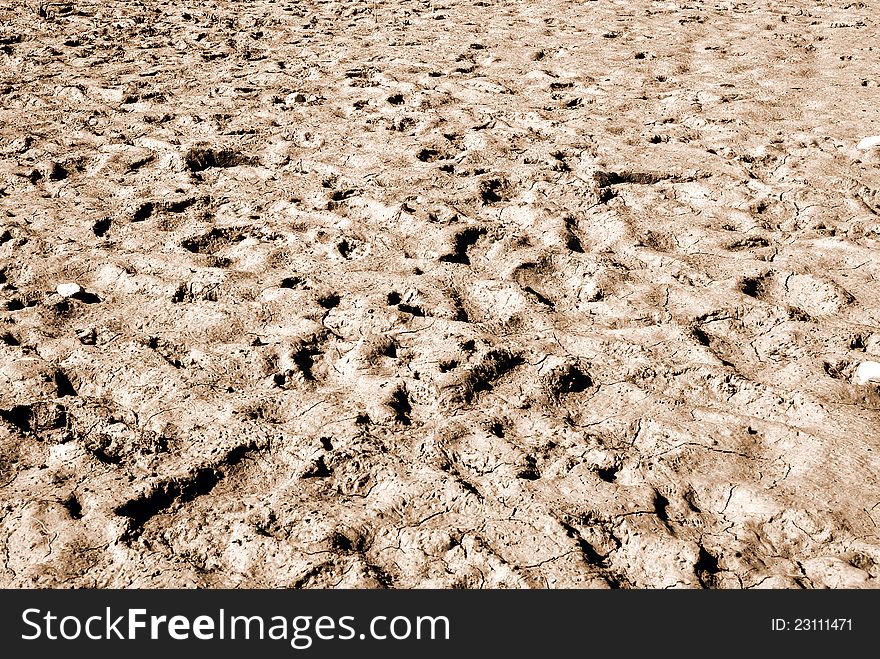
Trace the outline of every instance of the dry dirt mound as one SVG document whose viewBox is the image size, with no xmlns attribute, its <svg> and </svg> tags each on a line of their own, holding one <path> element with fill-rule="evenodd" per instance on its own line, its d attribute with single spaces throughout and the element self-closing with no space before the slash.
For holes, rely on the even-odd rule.
<svg viewBox="0 0 880 659">
<path fill-rule="evenodd" d="M 880 147 L 862 139 L 880 134 L 876 8 L 862 3 L 447 1 L 78 2 L 0 5 L 0 583 L 6 587 L 873 587 L 880 572 L 880 394 L 876 383 L 852 378 L 860 362 L 880 360 Z"/>
</svg>

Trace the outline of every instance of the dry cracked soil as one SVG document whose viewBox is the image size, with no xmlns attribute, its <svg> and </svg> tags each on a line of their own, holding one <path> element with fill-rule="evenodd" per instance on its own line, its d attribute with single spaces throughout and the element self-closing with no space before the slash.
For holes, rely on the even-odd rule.
<svg viewBox="0 0 880 659">
<path fill-rule="evenodd" d="M 0 585 L 5 587 L 598 588 L 873 588 L 880 578 L 880 388 L 853 375 L 862 362 L 880 361 L 880 139 L 880 60 L 877 2 L 824 1 L 294 0 L 139 2 L 0 2 Z"/>
</svg>

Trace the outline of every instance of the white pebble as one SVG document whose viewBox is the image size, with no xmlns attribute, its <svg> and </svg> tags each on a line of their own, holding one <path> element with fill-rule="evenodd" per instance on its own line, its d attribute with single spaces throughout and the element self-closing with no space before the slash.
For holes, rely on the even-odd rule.
<svg viewBox="0 0 880 659">
<path fill-rule="evenodd" d="M 869 150 L 876 147 L 880 146 L 880 135 L 876 136 L 872 136 L 863 138 L 857 145 L 856 149 L 863 150 Z"/>
<path fill-rule="evenodd" d="M 78 284 L 74 283 L 62 283 L 57 286 L 56 290 L 58 294 L 65 298 L 73 296 L 81 292 L 81 288 Z"/>
<path fill-rule="evenodd" d="M 871 382 L 876 383 L 880 383 L 880 363 L 871 361 L 867 361 L 861 363 L 856 370 L 853 379 L 856 385 L 864 385 Z"/>
</svg>

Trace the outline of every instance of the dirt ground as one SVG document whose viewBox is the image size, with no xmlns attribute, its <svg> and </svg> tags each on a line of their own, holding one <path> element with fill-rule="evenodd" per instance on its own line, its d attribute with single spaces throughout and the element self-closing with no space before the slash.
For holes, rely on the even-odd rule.
<svg viewBox="0 0 880 659">
<path fill-rule="evenodd" d="M 880 63 L 879 4 L 873 2 L 462 0 L 124 2 L 113 0 L 46 3 L 0 3 L 0 587 L 873 588 L 880 578 L 880 382 L 854 376 L 859 364 L 880 360 L 880 139 Z"/>
</svg>

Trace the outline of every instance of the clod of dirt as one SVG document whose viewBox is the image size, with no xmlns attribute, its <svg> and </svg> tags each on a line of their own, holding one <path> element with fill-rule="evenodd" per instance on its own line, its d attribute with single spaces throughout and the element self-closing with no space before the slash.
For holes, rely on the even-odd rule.
<svg viewBox="0 0 880 659">
<path fill-rule="evenodd" d="M 66 407 L 58 403 L 39 401 L 28 405 L 17 405 L 7 410 L 0 409 L 0 418 L 10 423 L 23 432 L 36 432 L 42 430 L 51 430 L 63 427 L 68 419 Z"/>
<path fill-rule="evenodd" d="M 200 172 L 212 168 L 227 168 L 242 165 L 251 164 L 252 160 L 243 156 L 234 150 L 226 148 L 218 148 L 202 145 L 197 145 L 190 148 L 184 156 L 184 161 L 188 170 L 194 173 Z"/>
<path fill-rule="evenodd" d="M 491 204 L 510 199 L 511 187 L 508 181 L 503 178 L 492 178 L 481 181 L 479 188 L 479 194 L 481 199 L 484 204 Z"/>
</svg>

